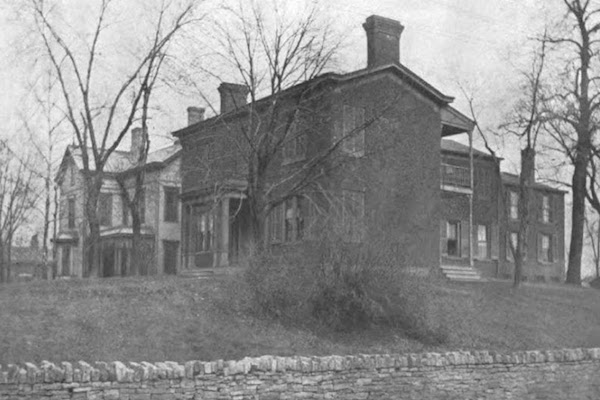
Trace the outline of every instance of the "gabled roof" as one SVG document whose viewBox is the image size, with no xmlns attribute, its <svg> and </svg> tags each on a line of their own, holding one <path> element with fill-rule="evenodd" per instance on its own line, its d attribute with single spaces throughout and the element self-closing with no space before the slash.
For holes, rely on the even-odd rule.
<svg viewBox="0 0 600 400">
<path fill-rule="evenodd" d="M 502 183 L 512 186 L 517 186 L 521 183 L 519 182 L 520 178 L 519 175 L 511 173 L 502 172 Z M 548 185 L 537 182 L 533 183 L 533 188 L 561 193 L 568 193 L 564 190 L 558 189 Z"/>
<path fill-rule="evenodd" d="M 409 85 L 442 107 L 447 107 L 455 98 L 445 95 L 404 65 L 395 63 L 373 68 L 367 68 L 348 73 L 335 73 L 331 72 L 320 75 L 310 80 L 291 87 L 282 91 L 278 96 L 285 96 L 292 95 L 299 90 L 308 86 L 315 86 L 329 82 L 334 83 L 345 83 L 370 77 L 377 74 L 388 73 L 393 73 Z M 172 135 L 179 137 L 195 132 L 197 128 L 203 125 L 213 123 L 220 119 L 236 115 L 247 109 L 247 106 L 224 114 L 220 114 L 213 117 L 182 128 L 173 132 Z M 469 125 L 470 120 L 456 110 L 450 107 L 447 114 L 453 116 L 465 126 Z M 268 96 L 256 101 L 256 106 L 268 102 L 272 96 Z"/>
<path fill-rule="evenodd" d="M 135 168 L 135 164 L 129 151 L 115 150 L 109 157 L 104 169 L 105 173 L 122 173 Z M 146 162 L 145 167 L 158 166 L 169 162 L 180 154 L 181 148 L 180 144 L 174 144 L 149 153 Z M 69 159 L 73 160 L 76 166 L 79 170 L 83 170 L 84 167 L 81 148 L 70 144 L 65 151 L 59 172 L 57 174 L 57 180 Z M 89 168 L 93 171 L 95 168 L 94 162 L 90 162 Z"/>
</svg>

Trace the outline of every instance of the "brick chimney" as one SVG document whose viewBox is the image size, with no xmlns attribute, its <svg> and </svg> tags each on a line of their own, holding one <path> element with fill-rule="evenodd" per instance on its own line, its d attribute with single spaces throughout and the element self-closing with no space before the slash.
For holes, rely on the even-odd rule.
<svg viewBox="0 0 600 400">
<path fill-rule="evenodd" d="M 187 110 L 188 122 L 188 126 L 195 124 L 204 120 L 205 109 L 200 107 L 188 107 Z"/>
<path fill-rule="evenodd" d="M 220 94 L 220 98 L 221 102 L 220 107 L 220 113 L 223 114 L 244 106 L 247 104 L 247 97 L 250 90 L 244 85 L 222 82 L 218 89 Z"/>
<path fill-rule="evenodd" d="M 132 129 L 131 134 L 131 145 L 130 150 L 131 158 L 135 161 L 137 161 L 144 146 L 142 134 L 142 127 L 137 127 Z"/>
<path fill-rule="evenodd" d="M 368 17 L 363 25 L 367 35 L 368 68 L 372 68 L 384 65 L 393 64 L 400 64 L 400 37 L 404 27 L 399 21 L 375 15 Z"/>
</svg>

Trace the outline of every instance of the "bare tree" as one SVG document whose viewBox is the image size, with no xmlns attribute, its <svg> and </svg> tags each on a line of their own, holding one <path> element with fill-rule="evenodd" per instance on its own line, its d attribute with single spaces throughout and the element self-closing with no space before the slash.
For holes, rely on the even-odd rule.
<svg viewBox="0 0 600 400">
<path fill-rule="evenodd" d="M 27 103 L 30 104 L 29 98 L 33 98 L 33 108 L 29 110 L 22 110 L 21 117 L 23 126 L 29 135 L 29 141 L 34 150 L 36 163 L 25 164 L 32 168 L 37 180 L 41 181 L 43 187 L 44 197 L 42 215 L 43 213 L 43 225 L 42 246 L 45 263 L 50 258 L 56 261 L 56 246 L 52 246 L 52 255 L 49 254 L 49 245 L 50 239 L 55 240 L 57 235 L 58 188 L 54 183 L 54 179 L 60 160 L 58 159 L 59 153 L 55 150 L 65 138 L 65 132 L 60 130 L 66 119 L 58 108 L 58 101 L 55 97 L 58 81 L 50 68 L 39 77 L 39 81 L 31 83 Z"/>
<path fill-rule="evenodd" d="M 0 142 L 0 282 L 6 282 L 10 280 L 11 273 L 10 268 L 12 243 L 17 231 L 27 220 L 28 214 L 35 206 L 38 199 L 38 195 L 34 186 L 34 172 L 23 162 L 17 160 L 4 142 Z"/>
<path fill-rule="evenodd" d="M 597 65 L 598 45 L 600 41 L 600 6 L 589 0 L 563 0 L 566 10 L 566 20 L 570 33 L 563 36 L 550 38 L 549 42 L 574 50 L 573 57 L 566 61 L 562 74 L 562 86 L 555 89 L 557 94 L 549 104 L 555 118 L 552 124 L 552 134 L 573 165 L 573 174 L 571 178 L 572 200 L 571 236 L 567 275 L 567 283 L 580 285 L 581 281 L 581 268 L 585 223 L 585 205 L 590 163 L 597 129 L 597 114 L 600 107 L 600 94 L 596 83 L 600 79 L 600 75 L 594 75 Z"/>
<path fill-rule="evenodd" d="M 157 66 L 168 51 L 169 45 L 183 28 L 194 20 L 195 3 L 191 1 L 180 4 L 176 2 L 162 1 L 154 21 L 148 42 L 140 45 L 141 49 L 128 71 L 121 75 L 102 76 L 102 72 L 106 70 L 100 62 L 101 56 L 111 52 L 103 46 L 102 39 L 107 36 L 108 29 L 115 25 L 109 21 L 114 2 L 110 0 L 100 0 L 90 34 L 74 39 L 72 35 L 65 34 L 56 6 L 43 0 L 30 0 L 38 36 L 41 40 L 45 54 L 49 58 L 58 79 L 61 95 L 61 100 L 66 120 L 75 135 L 83 166 L 86 223 L 89 233 L 84 239 L 85 260 L 88 276 L 99 276 L 99 254 L 100 223 L 97 211 L 99 195 L 107 162 L 112 153 L 116 150 L 136 119 L 140 117 L 140 108 L 145 96 L 151 92 Z M 107 86 L 115 88 L 114 92 L 107 91 Z"/>
<path fill-rule="evenodd" d="M 543 82 L 544 66 L 546 55 L 546 35 L 544 34 L 539 50 L 535 52 L 529 70 L 522 72 L 522 82 L 520 86 L 520 96 L 513 107 L 512 111 L 506 116 L 506 122 L 501 124 L 498 131 L 489 133 L 496 136 L 515 136 L 523 146 L 521 150 L 518 201 L 518 216 L 519 226 L 516 244 L 512 240 L 508 241 L 515 265 L 513 280 L 513 286 L 518 287 L 522 279 L 523 264 L 528 251 L 528 234 L 531 221 L 529 211 L 531 207 L 532 189 L 535 179 L 535 164 L 536 146 L 540 133 L 543 132 L 546 120 L 544 87 Z M 508 226 L 508 205 L 510 200 L 507 196 L 507 189 L 501 180 L 500 159 L 490 145 L 487 136 L 479 124 L 474 107 L 474 99 L 463 90 L 468 101 L 472 117 L 476 124 L 476 128 L 483 140 L 486 148 L 493 158 L 495 163 L 500 185 L 500 203 L 503 207 L 501 214 L 506 226 Z"/>
<path fill-rule="evenodd" d="M 341 41 L 327 24 L 323 23 L 316 3 L 300 10 L 286 11 L 275 2 L 262 3 L 252 1 L 239 3 L 237 7 L 225 9 L 227 25 L 217 23 L 216 38 L 221 50 L 218 57 L 232 67 L 233 73 L 247 90 L 249 101 L 242 121 L 228 125 L 228 129 L 236 139 L 232 144 L 243 158 L 243 168 L 247 185 L 246 192 L 249 209 L 251 230 L 254 243 L 259 248 L 263 245 L 266 217 L 272 209 L 286 200 L 310 189 L 325 172 L 324 167 L 333 168 L 330 157 L 340 145 L 341 138 L 318 154 L 296 162 L 294 168 L 287 173 L 280 171 L 277 178 L 273 179 L 275 161 L 290 147 L 300 150 L 306 148 L 307 126 L 304 122 L 310 120 L 314 122 L 322 111 L 313 107 L 319 95 L 312 83 L 313 79 L 332 66 Z"/>
</svg>

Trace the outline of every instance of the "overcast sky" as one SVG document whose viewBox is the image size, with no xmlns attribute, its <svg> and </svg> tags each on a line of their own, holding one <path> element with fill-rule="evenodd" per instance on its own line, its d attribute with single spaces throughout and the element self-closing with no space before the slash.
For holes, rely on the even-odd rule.
<svg viewBox="0 0 600 400">
<path fill-rule="evenodd" d="M 515 87 L 519 78 L 518 70 L 523 68 L 531 58 L 534 37 L 539 37 L 545 25 L 550 24 L 550 28 L 562 17 L 564 4 L 559 0 L 326 0 L 326 9 L 335 27 L 345 38 L 345 45 L 342 51 L 340 70 L 349 71 L 366 67 L 366 36 L 361 24 L 370 15 L 375 14 L 399 20 L 405 28 L 401 38 L 401 62 L 444 93 L 455 97 L 454 107 L 469 115 L 459 84 L 474 93 L 482 124 L 492 126 L 498 123 L 515 97 Z M 0 60 L 0 120 L 3 126 L 0 135 L 17 135 L 19 124 L 18 108 L 24 92 L 23 84 L 27 79 L 28 71 L 13 50 L 13 44 L 20 39 L 19 23 L 8 10 L 19 0 L 0 0 L 0 52 L 4 55 Z M 204 106 L 195 99 L 182 98 L 173 94 L 171 109 L 157 127 L 163 134 L 153 142 L 155 148 L 170 142 L 168 133 L 186 124 L 186 107 L 192 105 Z M 505 158 L 504 169 L 515 172 L 518 161 L 517 146 L 505 142 L 499 152 Z M 216 86 L 204 90 L 216 92 Z M 66 4 L 73 0 L 63 0 Z"/>
</svg>

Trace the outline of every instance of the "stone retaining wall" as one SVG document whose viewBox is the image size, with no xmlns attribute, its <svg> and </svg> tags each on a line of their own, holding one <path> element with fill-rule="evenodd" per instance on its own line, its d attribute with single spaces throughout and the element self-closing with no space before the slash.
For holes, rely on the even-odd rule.
<svg viewBox="0 0 600 400">
<path fill-rule="evenodd" d="M 40 364 L 9 365 L 0 367 L 0 400 L 17 399 L 116 399 L 143 400 L 184 399 L 256 399 L 265 400 L 288 399 L 564 399 L 600 399 L 600 348 L 520 352 L 505 354 L 484 351 L 437 353 L 314 357 L 282 357 L 266 356 L 235 361 L 215 361 L 211 362 L 191 361 L 181 364 L 171 362 L 147 363 L 97 362 L 92 365 L 85 362 L 53 364 L 45 361 Z"/>
</svg>

